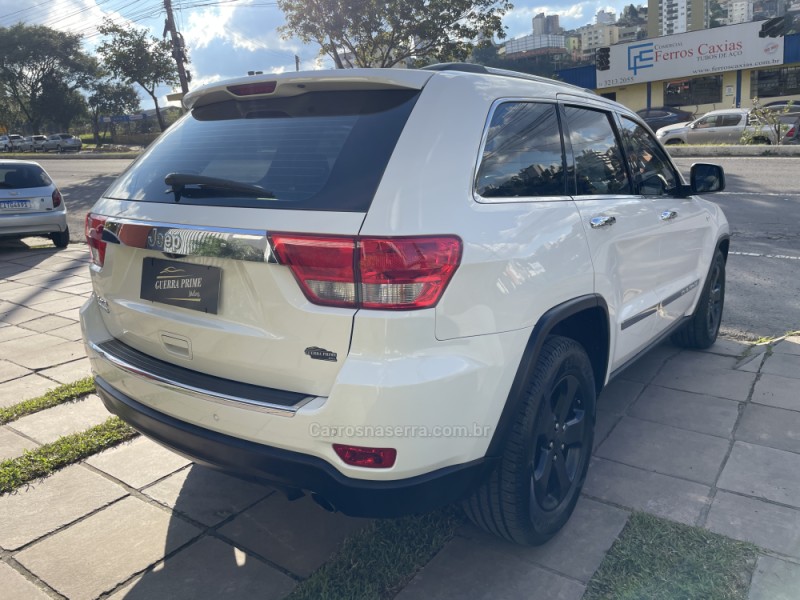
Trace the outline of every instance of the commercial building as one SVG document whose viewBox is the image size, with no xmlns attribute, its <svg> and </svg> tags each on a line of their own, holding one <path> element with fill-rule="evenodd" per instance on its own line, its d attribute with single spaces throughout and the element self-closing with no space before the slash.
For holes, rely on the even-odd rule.
<svg viewBox="0 0 800 600">
<path fill-rule="evenodd" d="M 765 30 L 765 22 L 752 22 L 609 46 L 607 68 L 599 71 L 595 65 L 559 71 L 559 76 L 564 81 L 595 90 L 602 95 L 616 100 L 634 110 L 651 107 L 666 106 L 681 107 L 698 115 L 714 109 L 734 107 L 751 107 L 754 98 L 765 100 L 797 99 L 800 94 L 800 34 L 784 36 Z"/>
</svg>

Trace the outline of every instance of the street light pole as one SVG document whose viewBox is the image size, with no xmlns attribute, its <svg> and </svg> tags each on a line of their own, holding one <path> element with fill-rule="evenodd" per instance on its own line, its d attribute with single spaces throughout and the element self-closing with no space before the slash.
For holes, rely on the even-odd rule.
<svg viewBox="0 0 800 600">
<path fill-rule="evenodd" d="M 164 6 L 166 13 L 165 33 L 170 32 L 173 47 L 172 54 L 176 63 L 181 87 L 183 94 L 188 93 L 188 83 L 189 79 L 184 67 L 186 61 L 185 52 L 185 47 L 181 36 L 176 29 L 172 8 L 171 0 L 164 0 Z"/>
</svg>

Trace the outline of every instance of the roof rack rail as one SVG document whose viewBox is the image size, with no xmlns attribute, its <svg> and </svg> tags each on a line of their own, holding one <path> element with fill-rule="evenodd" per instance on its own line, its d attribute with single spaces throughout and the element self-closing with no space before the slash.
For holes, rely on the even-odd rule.
<svg viewBox="0 0 800 600">
<path fill-rule="evenodd" d="M 478 64 L 451 62 L 449 63 L 442 63 L 425 66 L 421 70 L 444 71 L 455 71 L 503 76 L 516 78 L 548 84 L 555 84 L 561 86 L 594 94 L 594 91 L 589 89 L 540 76 L 509 70 L 483 66 Z"/>
</svg>

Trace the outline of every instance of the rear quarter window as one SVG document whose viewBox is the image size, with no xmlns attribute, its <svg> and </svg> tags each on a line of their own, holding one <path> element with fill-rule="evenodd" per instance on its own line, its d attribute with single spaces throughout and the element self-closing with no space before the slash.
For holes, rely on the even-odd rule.
<svg viewBox="0 0 800 600">
<path fill-rule="evenodd" d="M 223 179 L 259 186 L 269 193 L 268 197 L 238 196 L 235 191 L 188 185 L 180 194 L 180 204 L 343 211 L 367 211 L 398 139 L 419 94 L 418 90 L 372 90 L 365 91 L 310 92 L 296 96 L 254 100 L 232 100 L 196 108 L 174 125 L 127 171 L 106 191 L 106 197 L 124 200 L 171 203 L 175 200 L 164 181 L 167 174 L 178 173 Z"/>
<path fill-rule="evenodd" d="M 508 198 L 554 196 L 565 195 L 564 156 L 556 105 L 540 103 L 511 101 L 499 104 L 492 115 L 476 180 L 476 193 L 483 198 Z"/>
</svg>

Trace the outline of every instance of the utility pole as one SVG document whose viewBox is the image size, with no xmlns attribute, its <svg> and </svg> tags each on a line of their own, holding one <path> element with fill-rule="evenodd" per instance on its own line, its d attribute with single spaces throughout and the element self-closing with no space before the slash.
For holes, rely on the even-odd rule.
<svg viewBox="0 0 800 600">
<path fill-rule="evenodd" d="M 166 18 L 164 36 L 168 30 L 170 33 L 173 47 L 172 54 L 177 66 L 180 83 L 183 94 L 188 93 L 188 87 L 189 77 L 186 72 L 184 65 L 187 61 L 185 53 L 185 47 L 181 34 L 177 32 L 173 14 L 171 0 L 164 0 L 164 6 L 166 13 Z"/>
</svg>

